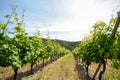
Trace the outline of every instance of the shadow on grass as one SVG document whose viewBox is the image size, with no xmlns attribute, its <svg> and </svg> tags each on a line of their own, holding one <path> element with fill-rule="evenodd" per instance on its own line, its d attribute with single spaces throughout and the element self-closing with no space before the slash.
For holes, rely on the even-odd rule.
<svg viewBox="0 0 120 80">
<path fill-rule="evenodd" d="M 42 71 L 42 69 L 49 64 L 51 63 L 50 59 L 48 62 L 47 60 L 44 64 L 44 66 L 43 68 L 43 64 L 42 63 L 38 65 L 36 65 L 33 69 L 34 73 L 36 73 L 38 71 Z M 23 77 L 26 77 L 34 74 L 31 74 L 31 70 L 26 70 L 28 71 L 18 73 L 17 78 L 17 80 L 21 80 Z M 14 75 L 10 76 L 12 77 L 7 77 L 6 80 L 14 80 Z"/>
<path fill-rule="evenodd" d="M 89 75 L 87 78 L 87 74 L 85 69 L 82 63 L 79 63 L 77 58 L 74 57 L 74 58 L 76 62 L 76 67 L 75 67 L 78 75 L 79 77 L 79 79 L 86 80 L 93 80 Z"/>
</svg>

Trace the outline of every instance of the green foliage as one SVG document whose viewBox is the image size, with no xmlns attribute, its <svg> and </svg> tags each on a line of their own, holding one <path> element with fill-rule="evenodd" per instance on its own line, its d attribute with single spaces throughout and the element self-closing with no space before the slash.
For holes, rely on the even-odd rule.
<svg viewBox="0 0 120 80">
<path fill-rule="evenodd" d="M 40 37 L 40 32 L 38 31 L 37 30 L 35 34 L 31 39 L 29 38 L 30 39 L 29 42 L 30 45 L 29 46 L 30 52 L 29 50 L 30 56 L 30 62 L 31 64 L 35 64 L 36 62 L 39 58 L 41 53 L 42 47 L 42 39 Z"/>
<path fill-rule="evenodd" d="M 114 68 L 119 69 L 120 67 L 120 61 L 118 60 L 112 60 L 112 62 L 111 66 Z"/>
<path fill-rule="evenodd" d="M 43 59 L 44 58 L 57 57 L 62 56 L 68 53 L 68 50 L 64 49 L 66 48 L 63 48 L 56 43 L 52 43 L 52 42 L 49 38 L 50 38 L 48 35 L 48 38 L 44 43 L 42 40 L 41 35 L 39 30 L 36 30 L 36 33 L 31 37 L 30 38 L 28 34 L 25 30 L 22 25 L 23 25 L 24 21 L 23 23 L 24 16 L 24 12 L 23 12 L 21 21 L 20 19 L 17 15 L 16 8 L 12 8 L 12 13 L 10 15 L 8 14 L 3 17 L 7 19 L 7 20 L 6 24 L 0 23 L 0 66 L 5 67 L 10 66 L 14 69 L 15 77 L 16 77 L 18 69 L 27 64 L 27 63 L 31 63 L 32 66 L 31 67 L 41 58 Z M 14 30 L 11 31 L 8 26 L 9 23 Z M 9 36 L 10 34 L 11 36 Z M 12 38 L 10 37 L 12 36 Z"/>
<path fill-rule="evenodd" d="M 0 28 L 1 30 L 5 30 L 6 29 L 6 25 L 4 24 L 0 24 Z"/>
<path fill-rule="evenodd" d="M 94 30 L 90 31 L 90 35 L 88 36 L 82 41 L 81 42 L 78 47 L 73 50 L 74 55 L 81 58 L 82 59 L 83 59 L 86 65 L 90 65 L 93 62 L 98 63 L 102 61 L 100 60 L 104 57 L 106 59 L 109 59 L 114 60 L 112 66 L 118 68 L 119 68 L 119 63 L 118 63 L 120 60 L 120 35 L 118 31 L 117 34 L 116 33 L 114 40 L 113 37 L 111 35 L 113 28 L 113 27 L 115 24 L 116 18 L 112 18 L 110 21 L 109 25 L 108 26 L 105 22 L 99 21 L 94 24 L 93 29 Z M 104 54 L 104 56 L 102 55 Z"/>
<path fill-rule="evenodd" d="M 20 21 L 18 21 L 19 17 L 18 19 L 16 13 L 15 8 L 13 8 L 13 12 L 10 15 L 8 14 L 4 16 L 7 20 L 8 19 L 6 23 L 7 24 L 2 24 L 1 22 L 0 26 L 1 30 L 0 33 L 1 37 L 0 38 L 0 57 L 1 63 L 0 61 L 0 66 L 6 67 L 7 66 L 12 66 L 14 70 L 15 69 L 18 69 L 26 63 L 27 63 L 26 57 L 28 56 L 28 49 L 27 36 L 25 31 L 23 27 L 22 29 L 22 20 Z M 11 24 L 14 28 L 14 32 L 11 32 L 8 27 L 8 24 Z M 11 38 L 10 39 L 9 34 L 13 36 L 13 38 Z M 16 16 L 13 16 L 14 15 Z"/>
<path fill-rule="evenodd" d="M 57 40 L 55 41 L 61 45 L 59 46 L 65 47 L 67 49 L 71 51 L 76 47 L 77 47 L 80 41 L 76 41 L 74 42 L 61 40 Z"/>
<path fill-rule="evenodd" d="M 10 16 L 11 15 L 7 14 L 3 17 L 5 18 L 9 18 Z"/>
</svg>

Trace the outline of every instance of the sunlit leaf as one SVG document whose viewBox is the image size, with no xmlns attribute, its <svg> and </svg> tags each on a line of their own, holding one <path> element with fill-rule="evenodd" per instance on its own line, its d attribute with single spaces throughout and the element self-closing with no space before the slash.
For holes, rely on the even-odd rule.
<svg viewBox="0 0 120 80">
<path fill-rule="evenodd" d="M 4 24 L 0 24 L 0 28 L 4 30 L 5 28 L 6 30 L 6 25 Z"/>
<path fill-rule="evenodd" d="M 10 15 L 8 14 L 3 17 L 5 18 L 9 18 Z"/>
<path fill-rule="evenodd" d="M 20 18 L 15 17 L 14 16 L 14 19 L 17 23 L 19 19 Z"/>
</svg>

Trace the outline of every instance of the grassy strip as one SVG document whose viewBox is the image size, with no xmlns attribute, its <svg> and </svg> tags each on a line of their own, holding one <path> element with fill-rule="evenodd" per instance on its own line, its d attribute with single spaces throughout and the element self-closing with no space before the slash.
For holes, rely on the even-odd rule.
<svg viewBox="0 0 120 80">
<path fill-rule="evenodd" d="M 77 72 L 75 70 L 75 65 L 76 63 L 74 59 L 72 54 L 70 54 L 72 53 L 68 54 L 65 56 L 59 59 L 53 63 L 46 66 L 45 66 L 43 70 L 39 71 L 33 75 L 25 78 L 22 80 L 79 80 Z"/>
<path fill-rule="evenodd" d="M 103 76 L 104 78 L 104 80 L 120 80 L 120 69 L 115 69 L 109 65 L 107 65 L 106 68 L 106 70 Z M 90 69 L 94 72 L 97 67 L 97 64 L 93 63 L 90 67 Z"/>
</svg>

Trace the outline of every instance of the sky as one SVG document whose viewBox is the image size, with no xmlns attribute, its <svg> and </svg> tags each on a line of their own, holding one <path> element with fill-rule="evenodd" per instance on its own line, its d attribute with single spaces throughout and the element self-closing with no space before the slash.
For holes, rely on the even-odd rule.
<svg viewBox="0 0 120 80">
<path fill-rule="evenodd" d="M 0 22 L 4 22 L 5 21 L 3 17 L 4 17 L 5 14 L 11 13 L 11 6 L 9 5 L 15 5 L 19 6 L 17 8 L 18 15 L 22 15 L 22 11 L 25 10 L 25 18 L 24 20 L 25 24 L 25 28 L 26 30 L 29 34 L 31 36 L 35 33 L 36 29 L 39 29 L 41 33 L 42 37 L 46 37 L 46 36 L 49 32 L 49 36 L 53 39 L 58 39 L 70 41 L 78 41 L 83 40 L 83 38 L 87 35 L 89 35 L 89 31 L 90 31 L 95 22 L 99 21 L 103 21 L 108 23 L 112 15 L 116 15 L 116 12 L 120 10 L 120 0 L 1 0 L 0 5 Z"/>
</svg>

